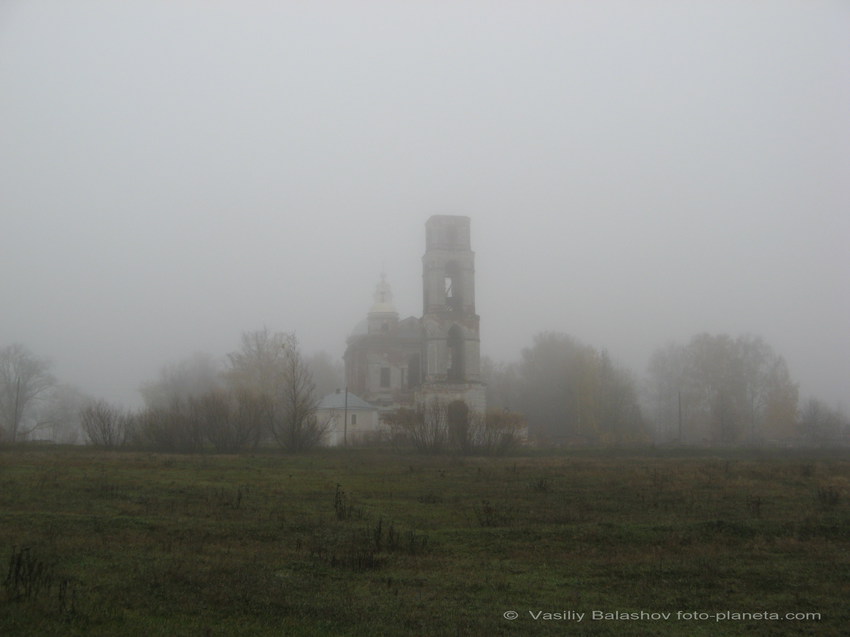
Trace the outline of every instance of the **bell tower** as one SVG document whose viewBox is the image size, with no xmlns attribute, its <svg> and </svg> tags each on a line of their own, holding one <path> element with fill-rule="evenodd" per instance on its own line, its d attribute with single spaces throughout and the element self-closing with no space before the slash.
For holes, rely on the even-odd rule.
<svg viewBox="0 0 850 637">
<path fill-rule="evenodd" d="M 460 399 L 466 401 L 472 409 L 483 411 L 484 388 L 480 381 L 480 352 L 479 317 L 475 311 L 474 254 L 471 248 L 469 216 L 434 215 L 426 223 L 426 249 L 422 259 L 423 265 L 423 376 L 425 393 L 438 393 L 447 399 Z"/>
<path fill-rule="evenodd" d="M 431 217 L 426 224 L 426 252 L 423 258 L 423 316 L 431 315 L 444 317 L 451 315 L 456 318 L 468 321 L 475 316 L 474 265 L 474 253 L 471 249 L 470 238 L 470 221 L 468 217 L 439 215 Z"/>
</svg>

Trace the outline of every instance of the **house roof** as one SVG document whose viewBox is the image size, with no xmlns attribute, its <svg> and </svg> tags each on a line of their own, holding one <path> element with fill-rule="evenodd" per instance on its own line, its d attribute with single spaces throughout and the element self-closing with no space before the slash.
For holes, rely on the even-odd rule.
<svg viewBox="0 0 850 637">
<path fill-rule="evenodd" d="M 337 409 L 341 410 L 346 408 L 346 392 L 342 391 L 338 391 L 327 395 L 319 402 L 318 409 Z M 347 392 L 347 408 L 350 410 L 354 409 L 365 410 L 375 410 L 377 408 L 351 392 Z"/>
</svg>

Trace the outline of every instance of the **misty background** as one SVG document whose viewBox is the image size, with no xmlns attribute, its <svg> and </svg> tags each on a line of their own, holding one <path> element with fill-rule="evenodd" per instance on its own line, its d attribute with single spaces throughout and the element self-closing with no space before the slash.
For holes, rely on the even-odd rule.
<svg viewBox="0 0 850 637">
<path fill-rule="evenodd" d="M 483 356 L 515 361 L 539 331 L 560 331 L 607 352 L 616 362 L 642 374 L 654 349 L 701 332 L 759 335 L 785 358 L 802 394 L 846 406 L 850 377 L 850 6 L 846 1 L 702 2 L 292 2 L 2 1 L 0 12 L 0 346 L 18 342 L 52 361 L 55 376 L 87 393 L 134 408 L 142 403 L 138 389 L 164 366 L 205 351 L 219 358 L 238 347 L 241 332 L 262 328 L 296 332 L 303 350 L 341 357 L 347 336 L 369 309 L 375 285 L 384 270 L 401 316 L 421 315 L 421 269 L 425 220 L 434 213 L 470 216 Z"/>
</svg>

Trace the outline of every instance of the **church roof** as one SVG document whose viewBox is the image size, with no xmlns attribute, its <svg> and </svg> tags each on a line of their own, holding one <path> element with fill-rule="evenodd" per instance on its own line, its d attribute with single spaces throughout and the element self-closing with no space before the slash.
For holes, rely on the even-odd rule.
<svg viewBox="0 0 850 637">
<path fill-rule="evenodd" d="M 419 318 L 412 316 L 400 321 L 398 325 L 398 335 L 408 338 L 421 338 L 421 322 Z"/>
<path fill-rule="evenodd" d="M 327 395 L 319 402 L 318 409 L 335 409 L 342 410 L 346 408 L 346 391 L 338 391 Z M 347 392 L 347 409 L 373 410 L 377 408 L 351 392 Z"/>
</svg>

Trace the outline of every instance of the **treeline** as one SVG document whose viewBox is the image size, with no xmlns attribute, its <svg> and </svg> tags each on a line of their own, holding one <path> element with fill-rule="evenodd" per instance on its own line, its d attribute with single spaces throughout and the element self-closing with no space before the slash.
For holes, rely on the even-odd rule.
<svg viewBox="0 0 850 637">
<path fill-rule="evenodd" d="M 686 343 L 672 343 L 656 349 L 642 378 L 616 364 L 608 354 L 561 333 L 539 333 L 517 362 L 503 363 L 482 359 L 482 376 L 487 385 L 488 415 L 477 418 L 424 405 L 389 417 L 390 441 L 421 450 L 498 453 L 527 439 L 541 445 L 594 445 L 650 443 L 827 445 L 850 444 L 850 420 L 844 412 L 813 397 L 802 402 L 784 358 L 758 337 L 699 334 Z M 321 442 L 327 427 L 315 416 L 319 397 L 344 385 L 342 369 L 325 353 L 304 357 L 293 335 L 265 330 L 243 333 L 239 348 L 220 362 L 204 354 L 163 368 L 158 378 L 141 387 L 145 407 L 132 413 L 86 396 L 72 387 L 56 382 L 49 363 L 19 344 L 0 348 L 0 443 L 42 439 L 65 443 L 87 442 L 105 447 L 129 446 L 175 452 L 214 451 L 230 454 L 270 443 L 291 451 L 313 448 Z"/>
<path fill-rule="evenodd" d="M 648 368 L 647 403 L 651 409 L 657 431 L 662 438 L 680 440 L 686 443 L 705 442 L 729 444 L 746 442 L 789 441 L 798 436 L 798 389 L 791 377 L 785 360 L 760 338 L 745 336 L 734 338 L 727 335 L 699 334 L 686 344 L 670 344 L 655 351 Z"/>
<path fill-rule="evenodd" d="M 640 406 L 636 380 L 632 373 L 615 365 L 606 352 L 597 350 L 565 334 L 546 332 L 535 336 L 532 346 L 523 350 L 521 362 L 498 364 L 486 359 L 482 362 L 482 370 L 488 393 L 488 405 L 522 413 L 527 417 L 530 437 L 539 444 L 626 444 L 647 442 L 652 438 Z"/>
<path fill-rule="evenodd" d="M 85 442 L 106 448 L 129 447 L 170 452 L 195 452 L 203 450 L 231 453 L 255 449 L 259 444 L 275 444 L 288 451 L 301 451 L 318 445 L 328 426 L 317 418 L 318 392 L 341 386 L 341 372 L 324 352 L 308 358 L 303 356 L 294 335 L 263 330 L 243 333 L 239 349 L 229 354 L 223 364 L 203 354 L 162 369 L 159 378 L 141 387 L 145 407 L 133 412 L 88 396 L 70 387 L 58 384 L 47 362 L 18 344 L 0 349 L 0 442 L 12 443 L 28 440 L 48 440 L 67 443 Z"/>
<path fill-rule="evenodd" d="M 21 344 L 13 344 L 0 348 L 0 443 L 12 443 L 37 437 L 65 443 L 79 443 L 79 411 L 89 398 L 71 386 L 59 383 L 52 373 L 50 361 L 35 354 Z"/>
<path fill-rule="evenodd" d="M 784 358 L 760 337 L 698 334 L 685 344 L 672 343 L 655 350 L 643 379 L 614 364 L 607 354 L 562 333 L 540 333 L 518 362 L 504 363 L 482 360 L 483 375 L 488 387 L 488 405 L 504 407 L 527 415 L 530 437 L 544 444 L 627 444 L 637 442 L 696 444 L 759 444 L 824 445 L 850 442 L 850 419 L 840 410 L 812 397 L 800 406 L 798 387 L 792 378 Z"/>
<path fill-rule="evenodd" d="M 254 450 L 262 443 L 274 442 L 285 450 L 295 452 L 311 449 L 319 445 L 327 430 L 327 424 L 317 418 L 318 397 L 312 371 L 302 354 L 295 336 L 287 333 L 272 333 L 264 329 L 243 334 L 240 349 L 228 355 L 226 366 L 222 369 L 211 359 L 203 355 L 163 369 L 159 379 L 142 386 L 145 408 L 135 413 L 126 413 L 101 401 L 89 404 L 82 410 L 81 425 L 89 443 L 106 448 L 124 446 L 170 452 L 191 453 L 209 450 L 219 453 L 235 453 Z"/>
</svg>

